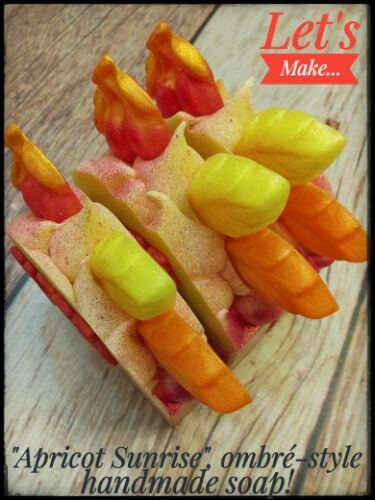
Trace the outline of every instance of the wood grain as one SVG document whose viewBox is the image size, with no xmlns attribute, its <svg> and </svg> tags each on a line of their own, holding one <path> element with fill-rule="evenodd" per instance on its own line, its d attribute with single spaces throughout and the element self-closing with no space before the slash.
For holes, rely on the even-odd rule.
<svg viewBox="0 0 375 500">
<path fill-rule="evenodd" d="M 333 492 L 338 495 L 361 495 L 366 494 L 367 467 L 368 451 L 365 429 L 368 423 L 368 417 L 366 409 L 368 395 L 366 390 L 367 370 L 367 357 L 368 339 L 367 330 L 362 326 L 366 323 L 367 305 L 364 294 L 362 293 L 361 301 L 349 326 L 336 368 L 330 384 L 328 396 L 322 407 L 317 431 L 310 437 L 309 450 L 318 449 L 322 450 L 327 444 L 331 447 L 333 443 L 336 448 L 344 451 L 346 446 L 350 445 L 350 436 L 356 436 L 356 448 L 363 451 L 364 456 L 361 471 L 346 478 L 347 470 L 341 468 L 333 474 L 327 475 L 326 480 L 320 485 L 318 470 L 301 469 L 300 474 L 296 479 L 295 492 L 303 492 L 307 495 L 327 495 Z"/>
<path fill-rule="evenodd" d="M 225 452 L 258 450 L 265 443 L 270 451 L 287 451 L 295 444 L 299 457 L 326 447 L 339 452 L 348 444 L 365 455 L 360 468 L 335 471 L 331 474 L 299 465 L 290 484 L 291 492 L 308 495 L 363 494 L 367 491 L 367 285 L 365 264 L 336 263 L 323 274 L 340 305 L 339 313 L 318 322 L 287 314 L 264 335 L 253 340 L 251 353 L 236 366 L 236 372 L 254 395 L 253 405 L 231 415 L 219 416 L 200 405 L 174 430 L 168 428 L 118 368 L 109 368 L 81 338 L 60 312 L 53 308 L 30 280 L 20 281 L 22 271 L 9 261 L 6 268 L 9 305 L 7 312 L 5 353 L 6 369 L 5 422 L 9 489 L 14 494 L 78 494 L 83 476 L 82 471 L 44 470 L 37 474 L 14 468 L 13 446 L 63 450 L 66 445 L 84 452 L 105 446 L 109 453 L 117 446 L 127 446 L 135 451 L 173 451 L 176 445 L 193 453 L 212 446 L 210 475 L 218 475 L 223 495 L 229 476 L 259 478 L 270 470 L 222 469 L 219 465 L 220 456 Z M 258 84 L 266 71 L 259 54 L 268 22 L 268 12 L 281 7 L 264 5 L 179 6 L 175 5 L 82 5 L 50 6 L 44 11 L 40 6 L 30 5 L 6 10 L 6 118 L 18 123 L 68 176 L 74 164 L 99 154 L 105 146 L 91 124 L 92 87 L 89 83 L 92 68 L 102 53 L 108 51 L 120 65 L 142 81 L 145 38 L 156 22 L 164 18 L 180 35 L 193 39 L 211 65 L 217 77 L 223 77 L 232 92 L 250 76 L 255 76 L 254 101 L 257 108 L 276 106 L 292 107 L 310 112 L 324 120 L 328 117 L 336 118 L 348 140 L 345 150 L 329 170 L 329 175 L 339 200 L 349 208 L 364 225 L 367 220 L 367 55 L 366 6 L 332 5 L 282 5 L 285 14 L 279 37 L 284 37 L 305 19 L 319 19 L 324 12 L 343 10 L 348 18 L 354 18 L 361 23 L 356 49 L 360 55 L 353 68 L 360 85 L 270 86 Z M 5 195 L 7 220 L 22 210 L 22 200 L 8 183 Z M 166 467 L 152 472 L 178 477 L 182 472 Z M 341 33 L 333 27 L 329 39 L 331 52 Z M 97 472 L 100 477 L 114 472 L 104 468 Z M 186 473 L 193 478 L 198 472 L 191 469 Z M 126 474 L 136 477 L 135 470 L 127 470 Z"/>
</svg>

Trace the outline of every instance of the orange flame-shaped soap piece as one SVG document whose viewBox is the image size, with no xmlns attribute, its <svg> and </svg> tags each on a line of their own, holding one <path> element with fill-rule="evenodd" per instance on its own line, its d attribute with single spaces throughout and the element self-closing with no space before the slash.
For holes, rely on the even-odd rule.
<svg viewBox="0 0 375 500">
<path fill-rule="evenodd" d="M 338 260 L 345 260 L 351 262 L 362 262 L 367 260 L 367 235 L 365 230 L 350 212 L 336 200 L 332 194 L 312 183 L 307 183 L 299 186 L 295 186 L 291 189 L 289 199 L 280 219 L 291 235 L 307 248 L 319 255 L 323 255 Z"/>
<path fill-rule="evenodd" d="M 255 290 L 271 303 L 275 304 L 292 313 L 315 319 L 322 318 L 335 312 L 338 308 L 336 301 L 319 275 L 301 254 L 284 238 L 267 227 L 258 233 L 238 238 L 226 238 L 226 248 L 230 259 L 235 269 L 246 284 Z"/>
<path fill-rule="evenodd" d="M 63 176 L 44 154 L 29 140 L 15 124 L 10 124 L 5 131 L 5 144 L 12 150 L 12 164 L 11 177 L 13 185 L 22 192 L 25 201 L 33 213 L 38 217 L 57 222 L 61 222 L 71 216 L 78 212 L 84 207 Z"/>
<path fill-rule="evenodd" d="M 147 89 L 151 96 L 155 98 L 161 111 L 166 118 L 181 110 L 196 116 L 202 116 L 214 113 L 224 105 L 212 72 L 208 64 L 196 48 L 186 40 L 174 34 L 166 23 L 160 23 L 154 30 L 148 39 L 147 46 L 150 52 L 146 63 L 147 83 Z"/>
<path fill-rule="evenodd" d="M 162 314 L 146 321 L 139 321 L 138 331 L 149 348 L 166 371 L 182 385 L 186 390 L 200 401 L 219 413 L 230 413 L 250 403 L 252 399 L 246 389 L 238 380 L 230 369 L 218 356 L 204 339 L 192 329 L 188 323 L 172 309 Z"/>
<path fill-rule="evenodd" d="M 113 154 L 131 165 L 137 155 L 145 160 L 152 160 L 161 154 L 169 143 L 171 135 L 163 118 L 152 99 L 138 83 L 126 73 L 119 70 L 112 59 L 108 55 L 104 55 L 98 63 L 93 73 L 92 80 L 97 86 L 94 98 L 94 120 L 97 130 L 104 135 Z"/>
</svg>

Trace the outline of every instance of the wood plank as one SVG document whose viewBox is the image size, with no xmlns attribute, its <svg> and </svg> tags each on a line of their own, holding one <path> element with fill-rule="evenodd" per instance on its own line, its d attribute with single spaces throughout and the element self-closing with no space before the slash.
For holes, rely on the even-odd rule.
<svg viewBox="0 0 375 500">
<path fill-rule="evenodd" d="M 307 449 L 311 452 L 313 449 L 320 450 L 327 449 L 344 452 L 346 446 L 351 446 L 351 455 L 358 452 L 362 453 L 358 469 L 351 470 L 339 468 L 328 475 L 318 469 L 302 469 L 296 482 L 294 490 L 295 494 L 303 489 L 304 495 L 329 495 L 333 492 L 337 495 L 347 496 L 354 495 L 365 495 L 368 475 L 368 462 L 369 454 L 367 437 L 368 433 L 368 386 L 367 382 L 368 370 L 368 352 L 367 303 L 365 299 L 358 311 L 358 319 L 352 330 L 348 328 L 347 337 L 340 358 L 344 362 L 337 365 L 335 375 L 331 383 L 332 394 L 323 407 L 318 423 L 319 427 L 316 432 L 312 435 Z"/>
<path fill-rule="evenodd" d="M 230 469 L 223 471 L 218 464 L 224 451 L 258 451 L 261 444 L 266 444 L 269 450 L 286 452 L 296 443 L 299 457 L 312 448 L 328 446 L 337 449 L 348 443 L 363 450 L 366 440 L 364 416 L 367 411 L 365 382 L 367 345 L 364 324 L 367 312 L 366 301 L 365 264 L 336 263 L 323 274 L 341 307 L 335 315 L 318 322 L 286 315 L 271 328 L 265 337 L 254 338 L 252 352 L 236 367 L 236 372 L 255 397 L 252 406 L 230 415 L 220 416 L 201 406 L 196 409 L 174 430 L 169 429 L 126 379 L 120 369 L 108 367 L 83 341 L 60 313 L 50 306 L 33 283 L 27 282 L 8 311 L 5 351 L 7 381 L 6 402 L 6 456 L 10 484 L 16 494 L 78 494 L 83 476 L 82 471 L 43 470 L 37 476 L 12 468 L 15 459 L 11 452 L 12 445 L 61 450 L 69 443 L 72 450 L 95 450 L 101 446 L 107 447 L 110 454 L 117 445 L 127 446 L 134 451 L 155 450 L 173 451 L 177 445 L 190 452 L 199 451 L 210 445 L 210 475 L 220 475 L 220 491 L 224 492 L 230 474 L 255 479 L 269 472 L 268 468 L 255 471 Z M 361 23 L 357 49 L 361 56 L 354 66 L 360 84 L 356 86 L 265 86 L 258 84 L 265 71 L 258 48 L 263 42 L 267 13 L 273 6 L 246 5 L 221 5 L 200 33 L 195 42 L 209 61 L 218 77 L 223 77 L 232 91 L 251 75 L 255 76 L 254 100 L 258 108 L 274 106 L 293 107 L 311 112 L 323 119 L 329 116 L 339 120 L 347 141 L 346 149 L 328 172 L 339 199 L 364 223 L 367 219 L 366 76 L 366 6 L 349 5 L 341 8 Z M 98 46 L 109 37 L 107 28 L 102 26 L 97 38 L 88 36 L 76 49 L 75 61 L 82 55 L 83 62 L 77 62 L 76 76 L 65 59 L 61 64 L 61 84 L 54 73 L 46 79 L 61 86 L 53 98 L 39 90 L 39 98 L 30 96 L 30 104 L 40 103 L 46 124 L 32 111 L 26 110 L 26 122 L 40 139 L 60 160 L 66 172 L 85 155 L 94 157 L 104 145 L 93 130 L 81 131 L 91 111 L 86 82 L 96 57 L 86 63 L 92 49 L 85 44 L 97 41 Z M 315 471 L 305 474 L 296 468 L 291 487 L 303 494 L 360 494 L 366 491 L 366 462 L 360 469 L 324 475 Z M 165 6 L 153 6 L 147 12 L 147 19 L 138 18 L 137 30 L 129 35 L 133 41 L 129 49 L 137 77 L 141 79 L 144 38 L 152 22 Z M 283 5 L 285 19 L 280 36 L 290 32 L 291 28 L 307 18 L 318 18 L 326 9 L 326 5 Z M 73 137 L 68 137 L 53 106 L 61 107 L 57 95 L 69 95 L 71 106 L 69 122 Z M 113 18 L 106 19 L 114 31 L 111 53 L 124 63 L 128 57 Z M 176 9 L 177 23 L 170 22 L 176 31 L 187 37 L 181 28 L 191 5 Z M 166 467 L 156 469 L 153 474 L 180 477 L 181 471 Z M 114 473 L 107 465 L 96 474 L 100 477 Z M 140 472 L 126 470 L 118 473 L 136 477 Z M 71 85 L 63 76 L 62 67 L 75 83 Z M 197 472 L 191 469 L 183 472 L 193 477 Z M 340 35 L 333 31 L 332 44 Z M 9 212 L 17 213 L 20 207 L 16 205 Z M 346 390 L 350 380 L 352 391 Z M 72 160 L 70 166 L 64 155 Z"/>
<path fill-rule="evenodd" d="M 100 153 L 105 143 L 96 131 L 92 119 L 93 86 L 90 82 L 91 73 L 101 55 L 108 51 L 123 69 L 127 69 L 131 74 L 140 80 L 144 79 L 145 42 L 149 33 L 161 18 L 175 26 L 184 37 L 191 38 L 215 7 L 211 5 L 198 5 L 189 7 L 191 15 L 186 16 L 186 7 L 173 5 L 91 5 L 73 19 L 71 6 L 53 6 L 57 11 L 46 11 L 53 17 L 51 22 L 47 14 L 38 17 L 41 7 L 26 6 L 22 16 L 13 17 L 8 31 L 6 77 L 6 122 L 14 121 L 41 148 L 69 179 L 73 166 Z M 5 208 L 7 222 L 24 209 L 22 197 L 14 189 L 7 174 L 5 180 Z M 14 32 L 18 33 L 17 40 L 23 39 L 27 41 L 34 34 L 35 41 L 21 51 L 24 59 L 16 59 L 17 86 L 8 77 L 8 68 L 12 68 L 14 54 L 21 49 L 14 40 Z M 20 271 L 8 256 L 6 260 L 7 285 L 8 296 L 20 278 Z M 69 19 L 69 24 L 62 33 L 54 18 Z M 57 42 L 51 45 L 52 35 L 47 35 L 55 24 Z M 35 62 L 23 70 L 23 61 L 28 57 Z M 10 154 L 8 150 L 5 155 L 5 165 L 10 165 Z"/>
<path fill-rule="evenodd" d="M 68 5 L 63 10 L 58 4 L 40 4 L 38 5 L 26 5 L 21 8 L 16 6 L 12 9 L 7 8 L 5 11 L 5 34 L 6 58 L 10 63 L 7 68 L 7 79 L 13 83 L 17 82 L 21 72 L 22 77 L 28 80 L 29 76 L 27 70 L 36 61 L 42 58 L 50 47 L 59 42 L 59 37 L 90 5 Z"/>
<path fill-rule="evenodd" d="M 21 6 L 20 4 L 6 4 L 4 7 L 4 12 L 7 22 L 9 22 L 9 20 L 14 14 Z"/>
</svg>

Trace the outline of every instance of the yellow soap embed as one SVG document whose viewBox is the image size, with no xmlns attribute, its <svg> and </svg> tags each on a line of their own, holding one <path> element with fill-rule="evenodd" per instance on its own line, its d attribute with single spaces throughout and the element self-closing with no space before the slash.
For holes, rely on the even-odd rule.
<svg viewBox="0 0 375 500">
<path fill-rule="evenodd" d="M 147 320 L 161 314 L 174 306 L 176 298 L 176 286 L 173 280 L 133 238 L 119 231 L 113 231 L 104 238 L 95 248 L 90 258 L 90 266 L 93 273 L 103 288 L 117 305 L 133 317 L 140 320 Z"/>
<path fill-rule="evenodd" d="M 257 232 L 274 222 L 280 215 L 286 204 L 290 188 L 288 181 L 278 174 L 247 158 L 236 155 L 220 153 L 213 156 L 206 161 L 193 179 L 189 187 L 189 199 L 193 208 L 201 220 L 210 227 L 223 234 L 233 237 L 240 237 Z"/>
<path fill-rule="evenodd" d="M 342 150 L 345 144 L 345 137 L 334 128 L 322 123 L 310 114 L 301 111 L 273 108 L 256 113 L 244 129 L 240 139 L 235 148 L 235 153 L 248 157 L 284 176 L 293 185 L 303 184 L 315 178 L 328 168 Z"/>
</svg>

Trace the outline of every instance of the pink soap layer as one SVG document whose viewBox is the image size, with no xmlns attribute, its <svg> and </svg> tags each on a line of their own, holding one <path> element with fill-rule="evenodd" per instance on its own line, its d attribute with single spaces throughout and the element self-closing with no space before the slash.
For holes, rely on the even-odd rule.
<svg viewBox="0 0 375 500">
<path fill-rule="evenodd" d="M 71 306 L 37 269 L 25 256 L 18 247 L 12 247 L 10 251 L 15 258 L 21 265 L 24 269 L 37 284 L 53 304 L 59 308 L 63 313 L 69 319 L 79 332 L 97 351 L 107 362 L 114 366 L 118 363 L 92 329 L 79 314 L 77 314 Z"/>
<path fill-rule="evenodd" d="M 156 374 L 156 383 L 151 391 L 166 407 L 170 415 L 173 415 L 177 411 L 182 404 L 194 399 L 192 395 L 189 393 L 174 379 L 163 369 L 160 366 Z"/>
<path fill-rule="evenodd" d="M 283 311 L 280 307 L 271 304 L 262 298 L 259 294 L 252 290 L 251 290 L 249 294 L 245 296 L 235 296 L 234 301 L 232 306 L 239 314 L 244 322 L 249 326 L 261 326 L 272 322 L 279 318 Z"/>
<path fill-rule="evenodd" d="M 260 325 L 251 325 L 247 323 L 240 314 L 235 308 L 233 304 L 232 304 L 226 316 L 227 326 L 228 332 L 237 348 L 239 349 L 247 343 L 255 334 L 261 327 Z"/>
</svg>

